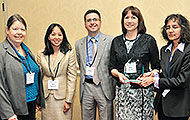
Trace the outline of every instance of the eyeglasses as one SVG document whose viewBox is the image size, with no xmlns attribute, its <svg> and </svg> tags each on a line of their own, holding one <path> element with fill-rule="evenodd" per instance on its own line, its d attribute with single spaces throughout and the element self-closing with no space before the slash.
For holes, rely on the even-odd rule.
<svg viewBox="0 0 190 120">
<path fill-rule="evenodd" d="M 93 21 L 96 22 L 100 19 L 94 18 L 92 19 L 88 19 L 85 21 L 89 22 Z"/>
</svg>

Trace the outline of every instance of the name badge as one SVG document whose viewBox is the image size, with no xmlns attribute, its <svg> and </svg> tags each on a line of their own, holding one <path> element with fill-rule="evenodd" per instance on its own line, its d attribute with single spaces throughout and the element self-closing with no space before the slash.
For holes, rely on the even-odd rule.
<svg viewBox="0 0 190 120">
<path fill-rule="evenodd" d="M 125 72 L 128 73 L 136 73 L 137 71 L 136 66 L 136 62 L 133 62 L 129 63 L 129 62 L 125 64 Z"/>
<path fill-rule="evenodd" d="M 27 85 L 30 84 L 34 83 L 34 77 L 35 73 L 29 73 L 29 71 L 26 75 L 26 83 Z"/>
<path fill-rule="evenodd" d="M 94 74 L 94 67 L 92 67 L 86 66 L 86 75 L 88 75 L 93 76 Z"/>
<path fill-rule="evenodd" d="M 48 80 L 48 89 L 58 89 L 59 87 L 59 81 L 57 80 L 52 81 L 54 80 Z"/>
</svg>

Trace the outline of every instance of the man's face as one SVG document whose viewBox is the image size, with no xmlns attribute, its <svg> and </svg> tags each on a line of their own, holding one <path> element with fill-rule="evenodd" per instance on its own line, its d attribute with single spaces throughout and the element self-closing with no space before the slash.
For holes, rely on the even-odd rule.
<svg viewBox="0 0 190 120">
<path fill-rule="evenodd" d="M 89 33 L 93 33 L 97 34 L 100 30 L 101 25 L 101 21 L 98 15 L 99 14 L 93 13 L 91 13 L 86 16 L 85 27 L 88 31 Z"/>
</svg>

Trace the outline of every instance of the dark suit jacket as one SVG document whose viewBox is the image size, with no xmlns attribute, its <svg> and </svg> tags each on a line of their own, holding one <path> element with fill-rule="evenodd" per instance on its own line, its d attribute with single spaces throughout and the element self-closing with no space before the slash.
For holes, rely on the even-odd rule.
<svg viewBox="0 0 190 120">
<path fill-rule="evenodd" d="M 165 46 L 161 48 L 161 66 L 162 74 L 160 74 L 159 87 L 160 89 L 158 90 L 157 97 L 156 95 L 154 106 L 155 104 L 155 108 L 157 111 L 158 104 L 161 98 L 162 100 L 162 105 L 164 114 L 169 117 L 185 117 L 190 115 L 190 45 L 186 43 L 185 47 L 184 52 L 182 52 L 178 50 L 174 53 L 173 58 L 171 62 L 170 73 L 170 78 L 168 78 L 168 63 L 170 55 L 169 49 L 166 53 L 165 50 L 168 47 L 166 46 Z M 170 89 L 170 92 L 164 97 L 161 95 L 164 89 Z"/>
<path fill-rule="evenodd" d="M 23 70 L 22 63 L 19 58 L 11 47 L 7 40 L 6 40 L 0 44 L 0 117 L 3 119 L 7 119 L 10 117 L 14 114 L 23 115 L 27 115 L 28 113 L 27 105 L 26 100 L 25 89 L 25 85 L 24 74 Z M 39 104 L 41 107 L 45 107 L 45 103 L 43 94 L 43 90 L 42 83 L 41 79 L 39 79 L 39 95 L 37 100 Z M 34 61 L 34 57 L 30 50 L 29 53 L 33 59 Z"/>
<path fill-rule="evenodd" d="M 115 81 L 112 80 L 112 77 L 110 73 L 109 75 L 108 67 L 110 56 L 110 50 L 112 39 L 112 37 L 108 35 L 106 35 L 102 33 L 101 32 L 99 38 L 98 43 L 98 47 L 97 56 L 95 62 L 97 65 L 96 70 L 97 68 L 98 78 L 99 78 L 101 82 L 101 86 L 103 91 L 106 98 L 110 100 L 113 100 L 115 96 Z M 76 42 L 75 46 L 76 50 L 77 59 L 80 69 L 80 102 L 82 99 L 84 87 L 84 84 L 86 68 L 86 45 L 87 37 L 84 37 Z"/>
</svg>

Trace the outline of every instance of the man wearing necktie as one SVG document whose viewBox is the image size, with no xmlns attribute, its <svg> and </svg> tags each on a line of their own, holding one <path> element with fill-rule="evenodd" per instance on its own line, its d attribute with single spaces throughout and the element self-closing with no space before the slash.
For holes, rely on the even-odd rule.
<svg viewBox="0 0 190 120">
<path fill-rule="evenodd" d="M 88 31 L 88 35 L 85 37 L 77 41 L 75 45 L 77 58 L 80 70 L 80 98 L 82 109 L 82 119 L 85 120 L 95 120 L 96 118 L 96 109 L 98 105 L 99 119 L 102 120 L 113 120 L 113 100 L 115 96 L 115 82 L 110 74 L 108 70 L 108 66 L 110 57 L 110 50 L 112 39 L 112 37 L 108 35 L 104 34 L 100 32 L 101 24 L 101 18 L 100 13 L 96 10 L 89 10 L 85 13 L 84 17 L 85 27 Z"/>
</svg>

